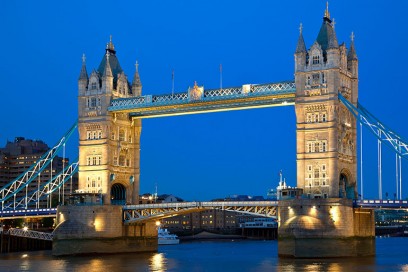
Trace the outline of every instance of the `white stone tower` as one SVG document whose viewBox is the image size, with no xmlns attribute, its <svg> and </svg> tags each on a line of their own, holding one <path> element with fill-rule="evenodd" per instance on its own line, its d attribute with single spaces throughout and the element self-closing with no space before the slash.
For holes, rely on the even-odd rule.
<svg viewBox="0 0 408 272">
<path fill-rule="evenodd" d="M 140 96 L 142 87 L 137 63 L 132 85 L 129 82 L 118 61 L 112 38 L 106 47 L 104 55 L 98 69 L 93 71 L 88 77 L 84 56 L 78 84 L 79 138 L 79 191 L 86 193 L 103 193 L 104 204 L 123 204 L 128 203 L 137 204 L 139 195 L 140 155 L 140 144 L 141 120 L 131 120 L 128 114 L 119 114 L 109 113 L 108 108 L 112 99 Z"/>
<path fill-rule="evenodd" d="M 351 43 L 348 53 L 344 43 L 339 45 L 337 40 L 334 23 L 330 18 L 328 8 L 326 8 L 321 28 L 316 40 L 308 51 L 306 48 L 302 33 L 302 25 L 300 29 L 300 34 L 295 54 L 295 67 L 296 99 L 295 105 L 297 124 L 297 186 L 304 189 L 304 194 L 311 198 L 348 198 L 352 199 L 357 197 L 356 185 L 357 173 L 356 150 L 356 120 L 352 115 L 338 99 L 338 92 L 356 105 L 358 97 L 358 62 L 354 46 L 354 35 L 351 36 Z"/>
</svg>

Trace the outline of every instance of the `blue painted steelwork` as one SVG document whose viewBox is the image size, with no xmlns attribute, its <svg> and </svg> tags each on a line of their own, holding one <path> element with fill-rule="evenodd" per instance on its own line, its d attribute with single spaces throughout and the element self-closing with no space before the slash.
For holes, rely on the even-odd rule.
<svg viewBox="0 0 408 272">
<path fill-rule="evenodd" d="M 113 100 L 108 110 L 112 112 L 130 112 L 132 117 L 139 118 L 156 117 L 168 115 L 187 114 L 192 113 L 218 111 L 253 107 L 287 105 L 293 105 L 296 91 L 295 83 L 291 81 L 257 85 L 250 84 L 239 87 L 205 90 L 201 87 L 190 88 L 187 92 L 162 95 L 148 95 L 131 98 L 121 98 Z"/>
<path fill-rule="evenodd" d="M 72 126 L 64 135 L 56 145 L 47 152 L 34 164 L 25 172 L 18 177 L 14 180 L 10 182 L 0 189 L 0 200 L 2 203 L 2 209 L 3 209 L 5 201 L 12 197 L 15 198 L 17 193 L 28 186 L 49 164 L 58 153 L 65 144 L 77 127 L 78 123 L 76 122 Z"/>
<path fill-rule="evenodd" d="M 20 199 L 8 202 L 3 205 L 2 210 L 14 210 L 23 209 L 27 210 L 30 205 L 39 203 L 39 201 L 45 198 L 50 195 L 58 189 L 70 179 L 74 174 L 78 172 L 78 165 L 79 163 L 77 159 L 76 161 L 68 166 L 50 180 L 43 184 L 36 190 L 28 193 L 25 197 L 21 197 Z"/>
<path fill-rule="evenodd" d="M 349 101 L 339 92 L 338 96 L 340 100 L 355 117 L 363 124 L 370 129 L 371 132 L 382 142 L 386 143 L 399 155 L 404 158 L 408 158 L 408 142 L 383 124 L 359 103 L 358 102 L 357 107 Z"/>
</svg>

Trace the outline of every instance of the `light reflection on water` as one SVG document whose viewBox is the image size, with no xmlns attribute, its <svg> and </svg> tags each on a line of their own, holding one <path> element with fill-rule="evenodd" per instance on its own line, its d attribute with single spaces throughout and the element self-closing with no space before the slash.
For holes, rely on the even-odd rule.
<svg viewBox="0 0 408 272">
<path fill-rule="evenodd" d="M 408 238 L 377 239 L 377 256 L 366 258 L 307 259 L 286 259 L 277 257 L 277 241 L 202 241 L 183 243 L 172 246 L 160 246 L 158 253 L 126 254 L 67 257 L 51 257 L 51 251 L 46 251 L 19 253 L 13 253 L 0 255 L 0 271 L 58 271 L 93 272 L 107 271 L 112 272 L 119 271 L 123 272 L 132 271 L 155 271 L 159 272 L 166 271 L 235 271 L 268 271 L 291 272 L 305 271 L 309 272 L 328 271 L 408 271 L 408 246 L 407 248 Z"/>
<path fill-rule="evenodd" d="M 166 271 L 166 267 L 167 261 L 163 253 L 155 253 L 150 259 L 150 271 L 157 271 L 159 272 Z"/>
</svg>

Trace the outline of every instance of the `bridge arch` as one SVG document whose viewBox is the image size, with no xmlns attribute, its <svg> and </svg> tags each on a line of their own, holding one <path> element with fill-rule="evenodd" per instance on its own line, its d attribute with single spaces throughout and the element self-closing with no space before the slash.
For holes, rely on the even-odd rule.
<svg viewBox="0 0 408 272">
<path fill-rule="evenodd" d="M 355 182 L 352 181 L 352 176 L 349 170 L 345 169 L 340 170 L 339 183 L 339 197 L 342 198 L 355 199 L 355 194 L 356 196 L 355 189 Z"/>
<path fill-rule="evenodd" d="M 111 188 L 111 204 L 114 205 L 125 205 L 126 203 L 126 188 L 123 184 L 119 183 L 114 183 Z"/>
</svg>

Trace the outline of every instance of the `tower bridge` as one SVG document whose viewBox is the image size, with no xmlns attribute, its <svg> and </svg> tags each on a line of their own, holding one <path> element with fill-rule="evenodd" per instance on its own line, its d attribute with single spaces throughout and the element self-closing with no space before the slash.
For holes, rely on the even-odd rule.
<svg viewBox="0 0 408 272">
<path fill-rule="evenodd" d="M 400 181 L 398 199 L 402 198 L 401 167 L 401 158 L 408 156 L 407 143 L 398 135 L 384 126 L 358 102 L 358 59 L 352 34 L 348 49 L 344 43 L 339 44 L 328 8 L 326 8 L 320 30 L 314 43 L 307 49 L 301 27 L 295 52 L 295 80 L 263 84 L 247 84 L 237 87 L 207 90 L 196 84 L 186 92 L 161 95 L 142 95 L 142 85 L 137 63 L 131 84 L 120 65 L 112 39 L 108 43 L 98 69 L 88 74 L 84 55 L 78 82 L 78 107 L 79 161 L 66 170 L 65 175 L 38 189 L 29 197 L 17 200 L 16 195 L 34 181 L 43 167 L 65 143 L 65 138 L 25 174 L 1 189 L 0 194 L 3 210 L 23 206 L 28 209 L 30 201 L 38 203 L 39 198 L 47 196 L 66 181 L 68 177 L 78 171 L 80 192 L 91 194 L 101 194 L 104 205 L 72 206 L 59 206 L 57 213 L 57 227 L 54 234 L 54 255 L 70 254 L 79 248 L 81 253 L 135 252 L 157 250 L 154 219 L 201 209 L 218 208 L 279 217 L 279 255 L 295 257 L 339 257 L 375 254 L 374 227 L 374 213 L 369 209 L 377 205 L 402 207 L 408 203 L 392 202 L 357 202 L 357 124 L 367 126 L 377 136 L 378 140 L 392 146 L 397 155 Z M 148 118 L 287 105 L 294 105 L 296 116 L 296 137 L 297 187 L 302 193 L 301 197 L 274 203 L 262 203 L 196 202 L 160 205 L 139 205 L 140 165 L 140 139 L 142 128 L 142 119 Z M 113 240 L 111 249 L 104 247 L 104 239 Z M 306 248 L 314 248 L 306 253 Z"/>
</svg>

